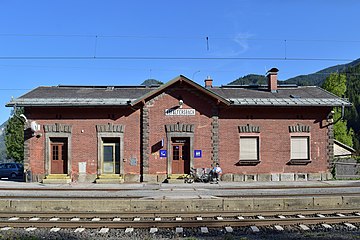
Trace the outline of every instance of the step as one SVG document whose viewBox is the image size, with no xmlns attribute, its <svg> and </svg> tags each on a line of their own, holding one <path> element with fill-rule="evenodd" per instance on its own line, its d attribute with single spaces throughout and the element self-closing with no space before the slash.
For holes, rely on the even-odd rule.
<svg viewBox="0 0 360 240">
<path fill-rule="evenodd" d="M 50 174 L 45 177 L 47 179 L 71 179 L 69 178 L 71 177 L 66 174 Z"/>
<path fill-rule="evenodd" d="M 180 179 L 184 180 L 184 179 L 187 174 L 172 174 L 168 175 L 168 180 L 171 179 Z"/>
<path fill-rule="evenodd" d="M 42 180 L 42 183 L 47 184 L 67 184 L 71 183 L 71 179 L 70 178 L 60 179 L 62 178 L 58 179 L 52 178 L 48 179 L 50 178 L 46 178 Z"/>
<path fill-rule="evenodd" d="M 117 177 L 119 178 L 99 178 L 94 181 L 98 184 L 116 184 L 123 183 L 124 181 L 124 179 Z"/>
<path fill-rule="evenodd" d="M 98 179 L 121 179 L 122 177 L 121 175 L 117 174 L 100 174 L 102 175 L 98 175 Z"/>
</svg>

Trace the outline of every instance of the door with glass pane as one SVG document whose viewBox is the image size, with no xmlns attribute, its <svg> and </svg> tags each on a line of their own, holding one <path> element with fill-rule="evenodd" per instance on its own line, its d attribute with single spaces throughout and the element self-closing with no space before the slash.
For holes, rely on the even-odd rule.
<svg viewBox="0 0 360 240">
<path fill-rule="evenodd" d="M 119 174 L 120 169 L 119 148 L 119 143 L 103 143 L 103 144 L 102 173 L 105 174 Z"/>
<path fill-rule="evenodd" d="M 190 155 L 189 140 L 186 138 L 175 138 L 173 139 L 172 148 L 172 174 L 180 174 L 189 173 L 190 165 Z"/>
<path fill-rule="evenodd" d="M 67 139 L 51 139 L 50 148 L 51 171 L 51 174 L 67 174 L 67 163 L 68 159 L 67 148 Z"/>
</svg>

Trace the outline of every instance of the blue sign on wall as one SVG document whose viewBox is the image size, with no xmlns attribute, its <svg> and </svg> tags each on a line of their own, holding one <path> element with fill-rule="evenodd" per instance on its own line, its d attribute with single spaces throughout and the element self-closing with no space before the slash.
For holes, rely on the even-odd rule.
<svg viewBox="0 0 360 240">
<path fill-rule="evenodd" d="M 167 157 L 167 150 L 160 150 L 160 157 Z"/>
<path fill-rule="evenodd" d="M 194 158 L 201 158 L 202 156 L 202 150 L 194 150 Z"/>
</svg>

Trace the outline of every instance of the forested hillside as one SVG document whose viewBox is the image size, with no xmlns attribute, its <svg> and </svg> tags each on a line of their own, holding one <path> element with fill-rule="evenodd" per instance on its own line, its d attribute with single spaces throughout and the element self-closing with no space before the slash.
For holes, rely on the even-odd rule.
<svg viewBox="0 0 360 240">
<path fill-rule="evenodd" d="M 339 73 L 345 72 L 348 68 L 356 66 L 360 64 L 360 59 L 358 59 L 354 61 L 347 64 L 336 65 L 331 67 L 329 67 L 314 73 L 306 75 L 300 75 L 293 78 L 288 79 L 284 82 L 288 84 L 296 84 L 300 86 L 310 86 L 308 85 L 317 86 L 321 86 L 327 77 L 332 73 L 338 72 Z"/>
<path fill-rule="evenodd" d="M 336 65 L 326 68 L 314 73 L 306 75 L 300 75 L 283 81 L 279 81 L 280 84 L 295 84 L 299 86 L 321 86 L 327 77 L 332 73 L 337 72 L 341 73 L 352 67 L 357 67 L 360 63 L 360 58 L 356 60 L 347 64 Z M 251 74 L 247 75 L 239 78 L 229 83 L 229 85 L 260 85 L 267 84 L 265 75 Z"/>
<path fill-rule="evenodd" d="M 346 96 L 353 105 L 352 107 L 345 110 L 345 118 L 348 122 L 348 127 L 352 127 L 355 133 L 354 140 L 354 147 L 360 154 L 360 63 L 359 65 L 348 68 L 343 72 L 346 76 L 347 82 L 347 87 Z"/>
</svg>

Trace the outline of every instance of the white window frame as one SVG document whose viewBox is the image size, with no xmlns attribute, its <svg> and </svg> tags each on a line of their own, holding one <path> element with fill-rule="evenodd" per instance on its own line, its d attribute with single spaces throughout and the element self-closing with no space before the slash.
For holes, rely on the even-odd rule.
<svg viewBox="0 0 360 240">
<path fill-rule="evenodd" d="M 239 164 L 250 165 L 258 164 L 260 161 L 260 136 L 257 134 L 253 134 L 245 135 L 241 134 L 239 137 Z M 256 141 L 256 157 L 252 158 L 244 158 L 242 152 L 242 145 L 241 143 L 242 139 L 255 139 Z M 249 153 L 252 155 L 255 153 Z M 247 154 L 249 154 L 248 152 Z"/>
<path fill-rule="evenodd" d="M 307 164 L 311 162 L 311 138 L 310 134 L 291 134 L 290 137 L 290 164 Z M 297 153 L 293 153 L 294 145 L 293 147 L 294 142 L 292 141 L 296 139 L 301 140 L 305 140 L 306 138 L 306 145 L 302 144 L 304 146 L 298 146 L 298 148 L 297 149 L 301 151 L 300 147 L 301 148 L 307 147 L 306 148 L 306 150 L 301 153 L 302 152 Z M 300 140 L 299 143 L 301 144 Z M 305 155 L 304 153 L 305 151 Z"/>
</svg>

